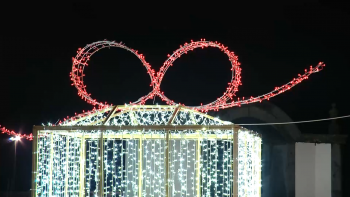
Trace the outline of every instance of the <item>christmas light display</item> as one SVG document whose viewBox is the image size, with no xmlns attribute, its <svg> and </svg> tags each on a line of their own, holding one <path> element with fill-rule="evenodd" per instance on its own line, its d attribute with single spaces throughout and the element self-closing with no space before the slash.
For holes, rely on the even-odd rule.
<svg viewBox="0 0 350 197">
<path fill-rule="evenodd" d="M 77 51 L 77 55 L 73 59 L 72 71 L 70 75 L 72 81 L 82 99 L 95 106 L 93 110 L 65 118 L 56 125 L 49 124 L 41 127 L 35 126 L 33 134 L 27 135 L 18 134 L 5 128 L 0 128 L 1 132 L 16 136 L 13 140 L 18 140 L 22 138 L 33 140 L 33 159 L 32 196 L 80 196 L 136 196 L 140 197 L 153 196 L 165 197 L 186 196 L 194 197 L 205 196 L 235 196 L 244 197 L 249 196 L 260 197 L 261 179 L 261 137 L 256 133 L 245 129 L 230 122 L 223 121 L 203 113 L 212 110 L 217 110 L 267 100 L 290 89 L 323 68 L 325 64 L 321 62 L 315 67 L 311 67 L 302 75 L 266 94 L 257 97 L 243 98 L 234 98 L 241 81 L 241 68 L 237 57 L 223 45 L 217 42 L 206 41 L 202 39 L 201 41 L 186 43 L 169 56 L 157 73 L 139 52 L 114 41 L 103 41 L 92 43 Z M 224 94 L 216 100 L 208 104 L 197 106 L 187 107 L 182 104 L 177 103 L 165 96 L 160 87 L 166 71 L 172 66 L 175 60 L 194 49 L 208 47 L 215 47 L 223 51 L 228 57 L 231 63 L 232 77 Z M 123 106 L 115 106 L 92 98 L 84 83 L 84 70 L 93 54 L 102 49 L 116 47 L 125 49 L 137 56 L 145 67 L 150 77 L 153 90 L 136 101 Z M 159 96 L 168 105 L 145 105 L 146 100 Z"/>
<path fill-rule="evenodd" d="M 101 109 L 107 108 L 113 105 L 106 102 L 100 102 L 92 98 L 90 93 L 87 92 L 86 87 L 83 80 L 84 76 L 84 70 L 93 54 L 100 50 L 105 48 L 116 47 L 127 50 L 139 58 L 142 63 L 145 67 L 150 77 L 151 81 L 150 86 L 154 87 L 151 92 L 134 102 L 130 102 L 130 105 L 141 105 L 145 104 L 147 100 L 158 96 L 169 105 L 177 105 L 180 103 L 177 103 L 165 96 L 164 92 L 161 91 L 160 86 L 166 71 L 172 66 L 174 61 L 183 55 L 197 48 L 215 47 L 223 51 L 227 55 L 232 66 L 232 78 L 228 85 L 223 95 L 213 102 L 199 106 L 189 107 L 192 109 L 203 112 L 228 108 L 256 102 L 261 102 L 264 100 L 268 100 L 273 97 L 285 92 L 309 77 L 312 74 L 321 71 L 325 65 L 322 61 L 317 66 L 306 69 L 303 75 L 299 74 L 298 77 L 283 85 L 275 88 L 271 92 L 255 97 L 251 97 L 247 98 L 243 97 L 234 99 L 235 94 L 238 90 L 239 85 L 242 85 L 241 80 L 241 68 L 237 56 L 221 43 L 209 41 L 202 39 L 199 41 L 186 43 L 178 49 L 171 55 L 168 55 L 168 58 L 158 72 L 151 68 L 150 64 L 146 62 L 144 55 L 133 49 L 129 48 L 122 43 L 118 43 L 113 41 L 105 41 L 107 40 L 92 43 L 83 48 L 78 49 L 76 57 L 72 58 L 73 62 L 70 76 L 74 86 L 77 88 L 79 96 L 90 104 L 98 106 L 99 111 L 95 108 L 91 111 L 74 116 L 65 118 L 64 121 L 68 120 L 73 122 L 83 116 L 89 115 L 89 113 L 99 113 Z M 29 140 L 32 140 L 32 134 L 28 135 L 22 135 L 4 128 L 0 127 L 1 132 L 11 135 L 16 135 Z M 61 120 L 58 125 L 62 124 Z"/>
<path fill-rule="evenodd" d="M 133 106 L 121 106 L 104 108 L 103 113 L 96 113 L 78 119 L 73 123 L 69 121 L 62 122 L 61 126 L 49 126 L 35 127 L 34 136 L 34 165 L 36 166 L 33 170 L 33 196 L 173 196 L 231 196 L 236 193 L 240 196 L 260 196 L 261 148 L 261 138 L 255 133 L 235 125 L 182 106 L 154 106 L 137 105 Z"/>
</svg>

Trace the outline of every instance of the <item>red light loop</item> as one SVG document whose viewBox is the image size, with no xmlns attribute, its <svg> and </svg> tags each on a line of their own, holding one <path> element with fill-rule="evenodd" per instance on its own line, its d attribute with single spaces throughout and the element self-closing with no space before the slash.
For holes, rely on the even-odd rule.
<svg viewBox="0 0 350 197">
<path fill-rule="evenodd" d="M 77 54 L 75 58 L 73 58 L 72 71 L 70 74 L 71 80 L 73 81 L 73 85 L 77 88 L 79 96 L 83 99 L 89 103 L 93 105 L 97 105 L 101 108 L 110 106 L 105 101 L 105 103 L 97 101 L 97 100 L 92 98 L 90 93 L 87 92 L 86 87 L 83 80 L 85 66 L 88 66 L 88 62 L 93 54 L 97 52 L 102 49 L 106 48 L 115 47 L 124 49 L 131 52 L 138 57 L 147 70 L 147 72 L 150 76 L 151 80 L 151 86 L 155 87 L 154 72 L 151 68 L 150 64 L 146 62 L 145 57 L 137 51 L 127 47 L 121 43 L 117 43 L 113 41 L 99 41 L 88 45 L 82 49 L 79 48 Z"/>
<path fill-rule="evenodd" d="M 228 50 L 224 45 L 217 42 L 214 42 L 202 40 L 202 41 L 193 42 L 189 43 L 185 43 L 185 45 L 175 51 L 164 63 L 160 70 L 157 74 L 157 81 L 156 94 L 169 105 L 178 104 L 166 97 L 160 90 L 160 85 L 166 72 L 176 59 L 180 58 L 183 54 L 187 54 L 188 51 L 191 51 L 197 48 L 215 47 L 218 48 L 225 53 L 228 57 L 232 67 L 232 77 L 226 90 L 223 95 L 216 100 L 208 104 L 192 107 L 191 108 L 204 111 L 210 110 L 219 109 L 219 106 L 224 105 L 235 96 L 235 94 L 238 90 L 238 86 L 241 85 L 241 71 L 240 64 L 238 61 L 238 57 L 234 55 L 234 53 Z"/>
</svg>

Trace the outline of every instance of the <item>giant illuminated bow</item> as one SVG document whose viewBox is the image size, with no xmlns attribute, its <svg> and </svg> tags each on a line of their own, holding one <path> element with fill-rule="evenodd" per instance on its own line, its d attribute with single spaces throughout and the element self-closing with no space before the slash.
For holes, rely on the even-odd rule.
<svg viewBox="0 0 350 197">
<path fill-rule="evenodd" d="M 168 58 L 158 72 L 153 69 L 150 64 L 146 62 L 145 57 L 136 50 L 127 47 L 121 43 L 117 43 L 113 41 L 103 41 L 95 42 L 86 46 L 85 48 L 78 50 L 77 56 L 73 59 L 73 63 L 71 75 L 71 80 L 73 81 L 73 85 L 78 89 L 78 95 L 92 105 L 97 105 L 101 108 L 111 105 L 106 102 L 100 102 L 92 98 L 90 94 L 87 91 L 83 80 L 84 74 L 84 69 L 93 54 L 104 48 L 116 47 L 126 49 L 137 56 L 145 67 L 151 79 L 150 86 L 154 87 L 152 91 L 138 100 L 129 104 L 144 104 L 147 100 L 158 96 L 169 105 L 179 104 L 165 96 L 164 92 L 161 91 L 160 86 L 166 72 L 173 63 L 173 62 L 184 54 L 197 48 L 214 47 L 218 48 L 224 52 L 227 55 L 232 66 L 232 78 L 228 85 L 223 95 L 213 102 L 204 105 L 196 106 L 192 106 L 189 108 L 204 112 L 211 110 L 217 110 L 256 102 L 260 102 L 267 99 L 267 100 L 290 89 L 294 86 L 306 79 L 313 73 L 320 71 L 325 65 L 321 62 L 315 67 L 310 66 L 310 69 L 306 69 L 304 74 L 299 76 L 286 84 L 276 88 L 272 91 L 263 95 L 256 97 L 234 99 L 235 94 L 238 90 L 239 85 L 242 85 L 241 80 L 241 68 L 237 57 L 223 45 L 217 42 L 207 41 L 203 38 L 201 41 L 186 43 L 178 49 L 171 55 L 168 55 Z"/>
<path fill-rule="evenodd" d="M 116 47 L 125 49 L 136 55 L 140 60 L 147 70 L 151 80 L 152 91 L 134 102 L 130 102 L 131 105 L 143 105 L 147 100 L 158 96 L 169 105 L 174 105 L 178 104 L 171 100 L 161 91 L 160 86 L 166 72 L 173 63 L 173 62 L 184 54 L 197 48 L 214 47 L 218 48 L 224 52 L 227 55 L 232 66 L 232 78 L 228 85 L 223 95 L 213 102 L 204 105 L 196 106 L 190 106 L 192 109 L 204 112 L 232 107 L 267 100 L 290 89 L 304 80 L 308 78 L 308 76 L 321 70 L 325 65 L 322 61 L 315 67 L 310 66 L 310 69 L 305 69 L 305 73 L 292 80 L 284 85 L 277 87 L 272 91 L 260 96 L 247 98 L 234 98 L 235 94 L 238 90 L 239 85 L 242 85 L 241 80 L 241 68 L 237 57 L 222 44 L 217 42 L 207 41 L 205 39 L 201 39 L 201 41 L 186 43 L 178 49 L 171 55 L 168 55 L 168 58 L 158 72 L 151 68 L 150 64 L 146 62 L 145 57 L 137 51 L 127 47 L 124 44 L 106 40 L 92 43 L 83 48 L 84 49 L 79 48 L 77 54 L 73 59 L 72 71 L 70 75 L 73 84 L 78 90 L 78 95 L 92 105 L 96 105 L 101 109 L 111 106 L 111 104 L 100 102 L 95 99 L 93 99 L 86 89 L 83 79 L 85 66 L 88 66 L 88 62 L 93 54 L 104 48 Z M 0 132 L 9 134 L 32 140 L 32 134 L 28 135 L 22 135 L 0 126 Z M 93 112 L 85 112 L 82 114 L 76 115 L 76 117 L 81 117 Z M 66 124 L 69 120 L 74 120 L 77 118 L 73 117 L 69 119 L 65 119 Z"/>
</svg>

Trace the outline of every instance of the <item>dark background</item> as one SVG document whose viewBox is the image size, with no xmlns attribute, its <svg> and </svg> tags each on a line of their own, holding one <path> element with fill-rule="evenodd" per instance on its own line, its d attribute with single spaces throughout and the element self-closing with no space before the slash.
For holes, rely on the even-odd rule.
<svg viewBox="0 0 350 197">
<path fill-rule="evenodd" d="M 55 123 L 59 119 L 93 108 L 77 96 L 77 91 L 71 84 L 69 77 L 72 60 L 78 48 L 95 41 L 106 39 L 120 41 L 144 54 L 148 61 L 157 71 L 169 55 L 187 41 L 203 39 L 222 42 L 238 55 L 242 70 L 242 84 L 237 96 L 256 96 L 271 91 L 275 86 L 279 86 L 289 81 L 299 73 L 304 73 L 304 69 L 321 61 L 326 63 L 325 69 L 291 90 L 270 100 L 288 114 L 294 120 L 303 120 L 328 118 L 331 103 L 336 102 L 340 115 L 350 115 L 350 107 L 348 103 L 349 79 L 350 14 L 348 4 L 329 4 L 311 1 L 293 1 L 282 4 L 271 3 L 244 5 L 237 5 L 233 2 L 216 6 L 209 4 L 196 4 L 190 5 L 173 2 L 165 2 L 148 6 L 139 4 L 129 5 L 120 4 L 75 2 L 53 5 L 39 4 L 1 5 L 0 49 L 0 124 L 10 129 L 29 134 L 33 125 L 50 122 Z M 177 60 L 165 76 L 161 88 L 169 98 L 187 105 L 197 105 L 215 100 L 223 93 L 231 77 L 230 66 L 227 56 L 217 49 L 210 48 L 202 50 L 198 49 Z M 95 55 L 85 73 L 87 89 L 98 100 L 120 105 L 135 100 L 151 91 L 149 77 L 140 61 L 130 53 L 121 49 L 104 49 Z M 17 173 L 15 190 L 21 191 L 30 190 L 31 170 L 31 142 L 23 140 L 17 147 Z M 7 181 L 12 178 L 14 154 L 14 143 L 9 141 L 7 135 L 0 135 L 0 191 L 7 191 Z M 328 122 L 297 125 L 303 133 L 328 133 Z M 349 134 L 348 119 L 340 120 L 342 134 Z"/>
</svg>

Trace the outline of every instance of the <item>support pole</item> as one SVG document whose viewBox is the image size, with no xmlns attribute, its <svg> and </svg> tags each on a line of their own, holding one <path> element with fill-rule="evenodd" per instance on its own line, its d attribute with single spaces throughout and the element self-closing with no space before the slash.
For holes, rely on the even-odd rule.
<svg viewBox="0 0 350 197">
<path fill-rule="evenodd" d="M 111 118 L 118 108 L 118 106 L 114 106 L 108 115 L 105 120 L 104 120 L 102 125 L 106 125 L 107 122 L 108 124 L 108 122 Z"/>
<path fill-rule="evenodd" d="M 38 166 L 37 167 L 38 161 L 37 163 L 38 155 L 37 149 L 38 143 L 38 130 L 34 129 L 33 132 L 33 136 L 32 153 L 32 179 L 31 186 L 32 190 L 31 191 L 31 195 L 32 197 L 36 197 L 37 195 L 36 190 L 37 192 L 37 183 L 36 181 Z"/>
<path fill-rule="evenodd" d="M 167 130 L 166 133 L 166 138 L 165 155 L 165 197 L 169 197 L 169 178 L 170 166 L 169 164 L 170 160 L 169 156 L 170 140 L 170 130 Z M 180 110 L 181 109 L 181 105 L 177 106 L 168 121 L 167 125 L 171 125 L 176 117 L 176 116 Z"/>
<path fill-rule="evenodd" d="M 82 137 L 81 136 L 80 153 L 80 180 L 79 178 L 80 184 L 79 193 L 79 197 L 83 197 L 84 196 L 85 188 L 85 179 L 84 181 L 85 175 L 85 152 L 86 154 L 85 147 L 85 140 L 84 133 Z"/>
<path fill-rule="evenodd" d="M 51 133 L 50 136 L 50 166 L 49 175 L 50 179 L 49 184 L 49 197 L 51 197 L 53 192 L 53 176 L 52 178 L 53 174 L 52 172 L 53 170 L 53 133 Z"/>
<path fill-rule="evenodd" d="M 181 109 L 181 105 L 177 106 L 169 119 L 169 120 L 167 124 L 167 125 L 171 125 L 176 117 L 176 116 L 180 110 Z"/>
<path fill-rule="evenodd" d="M 238 134 L 239 130 L 238 128 L 234 128 L 233 131 L 233 145 L 232 156 L 232 160 L 233 178 L 233 191 L 232 196 L 234 197 L 238 197 L 238 162 Z"/>
<path fill-rule="evenodd" d="M 100 167 L 99 172 L 100 178 L 99 183 L 100 181 L 100 197 L 103 197 L 104 195 L 104 162 L 103 164 L 104 160 L 104 144 L 103 131 L 99 131 L 101 132 L 100 143 Z"/>
</svg>

